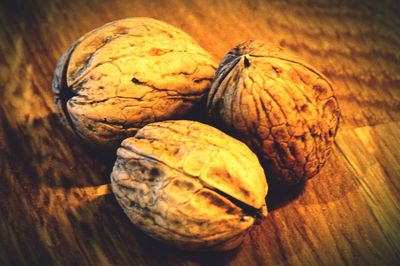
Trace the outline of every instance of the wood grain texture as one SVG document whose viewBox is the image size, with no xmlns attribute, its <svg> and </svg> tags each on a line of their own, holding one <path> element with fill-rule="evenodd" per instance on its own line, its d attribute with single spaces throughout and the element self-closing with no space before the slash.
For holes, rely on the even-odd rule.
<svg viewBox="0 0 400 266">
<path fill-rule="evenodd" d="M 195 265 L 204 264 L 253 265 L 320 265 L 397 265 L 400 261 L 400 64 L 400 4 L 395 1 L 312 1 L 304 0 L 288 1 L 185 1 L 172 0 L 154 1 L 45 1 L 33 0 L 29 1 L 5 0 L 0 3 L 0 247 L 0 265 Z M 219 61 L 230 48 L 247 39 L 263 39 L 278 44 L 302 57 L 323 72 L 334 84 L 343 115 L 334 153 L 320 174 L 301 187 L 284 190 L 275 188 L 270 190 L 268 205 L 271 212 L 265 221 L 251 232 L 238 250 L 221 254 L 197 254 L 179 251 L 150 239 L 132 225 L 104 184 L 108 183 L 114 155 L 93 152 L 65 133 L 54 113 L 51 82 L 56 60 L 71 42 L 90 30 L 112 20 L 134 16 L 146 16 L 160 19 L 186 31 Z"/>
</svg>

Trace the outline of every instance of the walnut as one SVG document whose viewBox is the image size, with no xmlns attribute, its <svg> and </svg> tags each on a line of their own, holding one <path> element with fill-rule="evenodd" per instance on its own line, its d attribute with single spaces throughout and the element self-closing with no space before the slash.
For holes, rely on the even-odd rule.
<svg viewBox="0 0 400 266">
<path fill-rule="evenodd" d="M 174 27 L 163 22 L 148 18 L 132 18 L 111 22 L 88 33 L 72 44 L 64 53 L 58 62 L 53 81 L 56 108 L 63 122 L 83 139 L 92 144 L 99 147 L 116 146 L 123 139 L 134 134 L 138 129 L 151 122 L 169 119 L 177 119 L 184 118 L 201 100 L 205 98 L 216 69 L 216 65 L 211 56 L 196 43 L 190 36 Z"/>
<path fill-rule="evenodd" d="M 159 122 L 150 124 L 139 130 L 135 136 L 124 140 L 121 147 L 116 151 L 118 156 L 111 175 L 112 188 L 117 200 L 131 221 L 149 235 L 159 240 L 183 249 L 194 250 L 227 250 L 238 246 L 246 233 L 257 220 L 266 216 L 267 212 L 265 201 L 267 187 L 264 172 L 255 154 L 243 143 L 210 126 L 197 122 L 185 120 Z"/>
<path fill-rule="evenodd" d="M 295 184 L 311 178 L 317 174 L 327 159 L 332 147 L 339 123 L 339 110 L 338 103 L 329 80 L 316 70 L 295 57 L 269 44 L 259 41 L 247 41 L 232 49 L 226 56 L 217 70 L 208 98 L 208 110 L 210 117 L 214 120 L 216 125 L 220 125 L 246 143 L 259 155 L 271 181 L 281 184 Z"/>
</svg>

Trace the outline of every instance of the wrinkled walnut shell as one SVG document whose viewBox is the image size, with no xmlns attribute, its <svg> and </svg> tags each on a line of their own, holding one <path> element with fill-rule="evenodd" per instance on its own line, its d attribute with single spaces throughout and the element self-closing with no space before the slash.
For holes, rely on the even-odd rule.
<svg viewBox="0 0 400 266">
<path fill-rule="evenodd" d="M 261 158 L 270 179 L 282 184 L 296 184 L 315 176 L 325 163 L 331 150 L 338 127 L 340 114 L 338 103 L 329 80 L 309 65 L 275 47 L 261 41 L 248 41 L 237 46 L 228 53 L 218 69 L 208 97 L 208 111 L 215 124 L 224 128 L 249 145 Z"/>
<path fill-rule="evenodd" d="M 132 18 L 111 22 L 88 33 L 79 39 L 66 50 L 58 62 L 53 81 L 56 109 L 63 123 L 87 142 L 96 146 L 104 147 L 117 146 L 121 140 L 134 134 L 138 129 L 151 122 L 184 118 L 206 95 L 215 72 L 216 66 L 211 56 L 196 43 L 190 36 L 174 27 L 163 22 L 148 18 Z"/>
<path fill-rule="evenodd" d="M 229 250 L 239 245 L 248 229 L 260 218 L 265 217 L 267 213 L 265 198 L 268 189 L 263 170 L 255 154 L 243 143 L 210 126 L 195 121 L 180 120 L 154 123 L 147 125 L 138 131 L 135 136 L 124 140 L 117 152 L 118 156 L 111 175 L 112 188 L 117 200 L 131 221 L 150 236 L 174 246 L 189 250 Z"/>
</svg>

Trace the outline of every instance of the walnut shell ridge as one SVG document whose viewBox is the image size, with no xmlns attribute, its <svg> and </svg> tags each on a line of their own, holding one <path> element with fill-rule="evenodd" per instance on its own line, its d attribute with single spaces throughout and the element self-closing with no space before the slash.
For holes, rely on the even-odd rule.
<svg viewBox="0 0 400 266">
<path fill-rule="evenodd" d="M 218 68 L 208 97 L 207 106 L 209 115 L 215 124 L 243 141 L 251 147 L 254 152 L 258 154 L 270 180 L 283 185 L 300 183 L 316 175 L 324 165 L 332 149 L 334 138 L 338 129 L 340 112 L 337 100 L 334 94 L 332 85 L 328 79 L 316 70 L 296 57 L 285 52 L 282 49 L 261 41 L 247 41 L 232 49 L 226 56 Z"/>
<path fill-rule="evenodd" d="M 266 216 L 267 212 L 265 200 L 268 188 L 263 170 L 256 155 L 243 143 L 208 125 L 188 120 L 177 120 L 149 124 L 138 131 L 135 137 L 125 139 L 117 151 L 117 158 L 111 176 L 112 188 L 118 202 L 132 222 L 149 235 L 170 245 L 187 250 L 228 250 L 234 248 L 240 244 L 246 232 L 260 219 Z"/>
<path fill-rule="evenodd" d="M 216 64 L 210 55 L 203 49 L 188 35 L 182 31 L 163 22 L 148 18 L 130 18 L 111 22 L 86 34 L 71 45 L 64 53 L 59 60 L 56 68 L 52 85 L 54 93 L 56 109 L 63 123 L 88 143 L 101 147 L 117 146 L 122 139 L 133 135 L 138 129 L 151 122 L 183 118 L 197 106 L 200 101 L 206 97 L 216 68 Z"/>
</svg>

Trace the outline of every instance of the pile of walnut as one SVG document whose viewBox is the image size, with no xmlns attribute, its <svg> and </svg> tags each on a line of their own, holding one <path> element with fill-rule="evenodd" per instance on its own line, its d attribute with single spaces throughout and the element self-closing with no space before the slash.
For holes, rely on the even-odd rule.
<svg viewBox="0 0 400 266">
<path fill-rule="evenodd" d="M 111 177 L 112 188 L 118 202 L 133 223 L 152 237 L 180 248 L 192 250 L 228 250 L 238 246 L 249 229 L 267 215 L 265 199 L 268 188 L 267 181 L 285 185 L 301 183 L 317 174 L 328 158 L 338 128 L 340 111 L 331 84 L 321 73 L 295 57 L 261 41 L 250 41 L 242 43 L 229 52 L 218 68 L 212 57 L 189 36 L 171 25 L 150 18 L 132 18 L 109 23 L 86 34 L 71 45 L 60 58 L 54 75 L 53 88 L 57 112 L 64 125 L 91 146 L 111 150 L 120 145 Z M 203 109 L 209 115 L 209 123 L 223 130 L 226 134 L 210 125 L 188 120 L 194 112 Z"/>
</svg>

